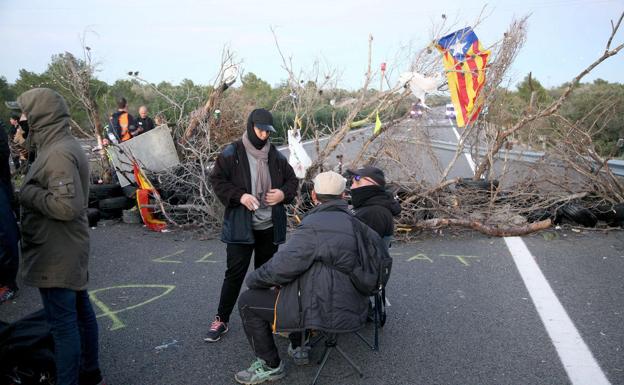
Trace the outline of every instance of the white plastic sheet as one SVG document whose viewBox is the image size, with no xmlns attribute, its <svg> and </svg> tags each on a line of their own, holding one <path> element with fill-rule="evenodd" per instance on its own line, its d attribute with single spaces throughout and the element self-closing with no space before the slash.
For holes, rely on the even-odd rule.
<svg viewBox="0 0 624 385">
<path fill-rule="evenodd" d="M 416 96 L 420 101 L 420 102 L 424 107 L 429 108 L 426 104 L 425 99 L 426 94 L 435 92 L 440 84 L 441 85 L 443 81 L 442 76 L 438 73 L 431 77 L 428 77 L 416 72 L 404 72 L 399 77 L 399 85 L 402 86 L 409 87 L 415 97 Z"/>
<path fill-rule="evenodd" d="M 297 178 L 301 179 L 305 177 L 306 172 L 312 163 L 310 158 L 303 146 L 301 142 L 300 129 L 294 129 L 292 130 L 288 130 L 288 146 L 290 155 L 289 156 L 289 163 L 293 168 Z"/>
</svg>

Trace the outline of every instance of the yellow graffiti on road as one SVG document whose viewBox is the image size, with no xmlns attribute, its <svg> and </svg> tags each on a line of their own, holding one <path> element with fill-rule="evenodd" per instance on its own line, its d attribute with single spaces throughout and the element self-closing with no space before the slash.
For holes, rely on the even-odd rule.
<svg viewBox="0 0 624 385">
<path fill-rule="evenodd" d="M 218 261 L 207 259 L 213 255 L 213 252 L 209 252 L 199 259 L 194 262 L 199 263 L 217 263 Z"/>
<path fill-rule="evenodd" d="M 183 253 L 186 250 L 180 250 L 176 252 L 165 256 L 156 258 L 152 260 L 153 262 L 162 263 L 182 263 L 182 261 L 176 260 L 170 260 L 166 259 Z"/>
<path fill-rule="evenodd" d="M 478 256 L 472 256 L 458 255 L 454 255 L 440 254 L 440 256 L 445 257 L 453 257 L 455 258 L 461 263 L 465 266 L 470 266 L 470 264 L 468 261 L 468 259 L 476 259 L 478 262 L 480 257 Z"/>
<path fill-rule="evenodd" d="M 143 284 L 145 285 L 137 284 L 130 284 L 97 289 L 89 292 L 90 300 L 103 312 L 95 317 L 97 318 L 106 317 L 111 318 L 112 325 L 109 330 L 114 331 L 125 327 L 126 326 L 117 315 L 119 313 L 134 309 L 152 302 L 170 293 L 175 287 L 175 285 Z M 96 295 L 98 293 L 110 290 L 119 289 L 125 289 L 127 288 L 158 288 L 165 289 L 164 292 L 143 302 L 118 310 L 111 310 L 108 305 L 101 301 Z"/>
<path fill-rule="evenodd" d="M 425 254 L 420 253 L 418 254 L 413 256 L 407 259 L 408 263 L 409 261 L 420 260 L 426 260 L 430 262 L 431 263 L 433 263 L 433 260 L 426 256 Z"/>
</svg>

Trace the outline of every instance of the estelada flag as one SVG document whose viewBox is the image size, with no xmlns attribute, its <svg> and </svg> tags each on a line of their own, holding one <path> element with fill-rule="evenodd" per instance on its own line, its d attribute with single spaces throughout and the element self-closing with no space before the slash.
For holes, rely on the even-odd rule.
<svg viewBox="0 0 624 385">
<path fill-rule="evenodd" d="M 443 62 L 447 75 L 448 85 L 452 102 L 455 107 L 457 126 L 462 127 L 474 121 L 477 117 L 482 104 L 479 99 L 479 94 L 485 82 L 485 70 L 490 53 L 490 50 L 484 50 L 471 27 L 467 27 L 441 38 L 435 43 L 436 47 L 443 55 Z"/>
</svg>

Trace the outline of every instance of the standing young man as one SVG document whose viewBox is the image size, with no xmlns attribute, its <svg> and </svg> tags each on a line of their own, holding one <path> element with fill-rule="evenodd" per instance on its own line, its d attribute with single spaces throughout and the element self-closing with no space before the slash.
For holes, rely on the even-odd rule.
<svg viewBox="0 0 624 385">
<path fill-rule="evenodd" d="M 224 221 L 221 240 L 226 243 L 227 268 L 222 286 L 218 310 L 205 339 L 208 342 L 216 342 L 227 332 L 229 319 L 236 302 L 249 265 L 252 253 L 254 254 L 254 268 L 258 268 L 270 259 L 277 250 L 278 245 L 285 241 L 287 225 L 286 210 L 284 206 L 294 199 L 298 185 L 298 181 L 292 168 L 285 157 L 269 141 L 270 134 L 274 131 L 272 114 L 264 109 L 256 109 L 249 114 L 246 131 L 241 139 L 228 145 L 218 157 L 210 177 L 210 181 L 216 194 L 225 207 Z"/>
<path fill-rule="evenodd" d="M 55 349 L 55 361 L 57 372 L 56 385 L 103 385 L 98 359 L 98 326 L 87 291 L 89 248 L 89 235 L 86 211 L 88 200 L 89 171 L 87 158 L 78 141 L 71 135 L 69 123 L 70 117 L 66 102 L 57 92 L 46 88 L 36 88 L 23 93 L 18 99 L 18 103 L 30 126 L 31 144 L 37 147 L 37 156 L 24 178 L 19 197 L 22 208 L 22 247 L 21 274 L 25 284 L 39 288 L 47 320 L 51 328 Z"/>
</svg>

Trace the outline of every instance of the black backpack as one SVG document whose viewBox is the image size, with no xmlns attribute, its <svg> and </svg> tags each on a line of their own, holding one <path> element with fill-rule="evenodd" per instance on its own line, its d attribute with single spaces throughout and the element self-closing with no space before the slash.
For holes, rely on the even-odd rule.
<svg viewBox="0 0 624 385">
<path fill-rule="evenodd" d="M 379 292 L 387 283 L 390 276 L 392 265 L 392 259 L 387 248 L 385 243 L 375 230 L 373 230 L 353 215 L 351 218 L 358 249 L 358 258 L 354 267 L 349 273 L 350 279 L 357 290 L 362 294 L 366 296 L 371 296 Z"/>
</svg>

